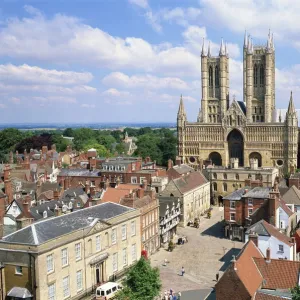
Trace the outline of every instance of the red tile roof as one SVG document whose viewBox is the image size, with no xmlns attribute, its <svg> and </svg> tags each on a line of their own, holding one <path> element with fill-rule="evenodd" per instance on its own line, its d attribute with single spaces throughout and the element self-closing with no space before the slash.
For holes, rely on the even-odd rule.
<svg viewBox="0 0 300 300">
<path fill-rule="evenodd" d="M 262 254 L 252 241 L 249 241 L 243 248 L 240 253 L 236 260 L 236 264 L 237 268 L 236 272 L 241 281 L 251 296 L 253 296 L 255 292 L 260 286 L 263 279 L 260 273 L 253 260 L 254 256 L 255 257 L 263 259 L 263 255 Z"/>
<path fill-rule="evenodd" d="M 262 287 L 266 289 L 289 289 L 296 286 L 298 283 L 299 274 L 300 266 L 300 262 L 298 261 L 281 260 L 277 259 L 272 259 L 268 263 L 265 258 L 254 257 L 253 259 L 256 265 L 264 279 Z"/>
</svg>

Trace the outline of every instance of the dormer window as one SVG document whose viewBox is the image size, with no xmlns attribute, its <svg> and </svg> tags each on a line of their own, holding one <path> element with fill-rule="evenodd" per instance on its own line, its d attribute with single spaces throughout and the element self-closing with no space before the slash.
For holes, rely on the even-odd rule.
<svg viewBox="0 0 300 300">
<path fill-rule="evenodd" d="M 44 211 L 43 214 L 43 218 L 47 218 L 47 211 Z"/>
<path fill-rule="evenodd" d="M 113 166 L 109 166 L 109 170 L 112 171 L 113 170 Z"/>
<path fill-rule="evenodd" d="M 73 203 L 71 202 L 69 202 L 69 209 L 71 210 L 73 207 Z"/>
</svg>

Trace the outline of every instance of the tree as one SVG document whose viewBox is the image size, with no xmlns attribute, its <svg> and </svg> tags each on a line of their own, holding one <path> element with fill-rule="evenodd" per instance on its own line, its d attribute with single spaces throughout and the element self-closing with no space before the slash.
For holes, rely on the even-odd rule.
<svg viewBox="0 0 300 300">
<path fill-rule="evenodd" d="M 95 139 L 96 137 L 95 131 L 89 128 L 80 128 L 75 130 L 74 131 L 74 138 L 73 142 L 76 149 L 77 150 L 83 150 L 84 145 L 88 140 Z"/>
<path fill-rule="evenodd" d="M 88 140 L 85 144 L 83 144 L 82 150 L 84 151 L 88 151 L 88 150 L 93 148 L 97 150 L 97 155 L 101 157 L 106 157 L 110 156 L 110 154 L 109 150 L 105 148 L 105 146 L 99 144 L 95 139 L 90 139 L 92 140 Z"/>
<path fill-rule="evenodd" d="M 16 150 L 21 153 L 26 149 L 28 152 L 30 149 L 34 149 L 41 150 L 42 148 L 42 146 L 47 146 L 49 150 L 50 149 L 52 144 L 53 144 L 52 135 L 48 133 L 43 133 L 42 135 L 29 137 L 22 140 L 18 143 L 16 144 L 15 149 Z"/>
<path fill-rule="evenodd" d="M 298 284 L 297 286 L 291 289 L 292 299 L 293 300 L 300 300 L 300 287 Z"/>
<path fill-rule="evenodd" d="M 123 284 L 124 289 L 117 294 L 116 299 L 121 300 L 153 300 L 157 295 L 158 297 L 161 287 L 161 283 L 158 268 L 152 268 L 149 261 L 142 257 L 141 256 L 140 260 L 127 271 Z"/>
<path fill-rule="evenodd" d="M 113 150 L 112 147 L 115 142 L 116 144 L 116 141 L 114 137 L 110 135 L 106 134 L 102 134 L 104 135 L 99 135 L 97 136 L 97 140 L 99 143 L 100 144 L 104 146 L 111 151 Z"/>
<path fill-rule="evenodd" d="M 63 136 L 70 137 L 74 137 L 74 130 L 71 128 L 66 128 L 63 132 Z"/>
<path fill-rule="evenodd" d="M 120 142 L 122 143 L 118 143 L 115 148 L 116 152 L 119 154 L 124 154 L 122 153 L 126 154 L 126 151 L 124 143 Z"/>
<path fill-rule="evenodd" d="M 8 128 L 1 131 L 0 132 L 0 151 L 4 151 L 8 153 L 9 151 L 14 149 L 15 145 L 23 139 L 23 133 L 20 131 L 14 128 Z"/>
</svg>

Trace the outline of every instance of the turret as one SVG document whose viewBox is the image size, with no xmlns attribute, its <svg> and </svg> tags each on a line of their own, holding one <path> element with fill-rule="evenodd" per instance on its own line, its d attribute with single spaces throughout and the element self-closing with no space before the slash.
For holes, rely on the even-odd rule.
<svg viewBox="0 0 300 300">
<path fill-rule="evenodd" d="M 252 41 L 249 34 L 247 44 L 247 50 L 245 51 L 246 57 L 246 107 L 246 112 L 248 124 L 252 122 L 252 108 L 253 88 L 253 50 Z"/>
<path fill-rule="evenodd" d="M 185 121 L 186 121 L 186 115 L 184 107 L 182 95 L 181 95 L 179 107 L 177 116 L 178 126 L 183 126 Z"/>
<path fill-rule="evenodd" d="M 221 56 L 225 56 L 226 54 L 225 46 L 223 41 L 223 37 L 221 40 L 221 42 L 219 54 Z"/>
<path fill-rule="evenodd" d="M 290 99 L 288 108 L 286 116 L 286 121 L 288 126 L 296 126 L 298 125 L 297 114 L 295 109 L 294 104 L 293 98 L 292 91 L 291 92 Z"/>
</svg>

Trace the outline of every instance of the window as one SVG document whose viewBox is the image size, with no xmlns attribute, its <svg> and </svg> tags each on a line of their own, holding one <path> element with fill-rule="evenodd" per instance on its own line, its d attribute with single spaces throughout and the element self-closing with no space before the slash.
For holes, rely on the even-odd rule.
<svg viewBox="0 0 300 300">
<path fill-rule="evenodd" d="M 236 205 L 235 201 L 230 201 L 230 207 L 231 209 L 235 209 L 235 203 Z"/>
<path fill-rule="evenodd" d="M 50 285 L 48 287 L 48 300 L 55 300 L 55 285 L 54 283 Z"/>
<path fill-rule="evenodd" d="M 254 70 L 254 86 L 257 86 L 258 82 L 258 69 L 256 64 L 255 63 Z"/>
<path fill-rule="evenodd" d="M 280 228 L 283 229 L 285 228 L 285 222 L 284 221 L 280 221 Z"/>
<path fill-rule="evenodd" d="M 262 64 L 260 67 L 260 85 L 264 85 L 264 67 Z"/>
<path fill-rule="evenodd" d="M 100 236 L 96 236 L 96 251 L 101 251 L 101 236 L 99 235 Z"/>
<path fill-rule="evenodd" d="M 213 70 L 211 66 L 209 68 L 209 87 L 212 87 L 213 85 Z"/>
<path fill-rule="evenodd" d="M 216 179 L 217 179 L 217 174 L 215 173 L 213 173 L 213 178 Z"/>
<path fill-rule="evenodd" d="M 279 247 L 279 252 L 284 252 L 284 248 L 283 245 L 278 245 Z"/>
<path fill-rule="evenodd" d="M 61 252 L 62 256 L 62 266 L 64 266 L 68 265 L 68 251 L 66 247 L 64 250 L 63 248 Z"/>
<path fill-rule="evenodd" d="M 81 207 L 81 203 L 79 202 L 77 202 L 77 208 L 80 208 Z"/>
<path fill-rule="evenodd" d="M 136 234 L 136 223 L 137 222 L 133 221 L 131 223 L 131 236 L 137 235 Z"/>
<path fill-rule="evenodd" d="M 127 225 L 125 224 L 126 225 L 122 225 L 122 240 L 126 240 L 127 232 Z"/>
<path fill-rule="evenodd" d="M 95 181 L 91 181 L 91 187 L 95 187 Z"/>
<path fill-rule="evenodd" d="M 253 211 L 252 207 L 251 209 L 248 209 L 248 217 L 250 217 L 252 215 Z"/>
<path fill-rule="evenodd" d="M 216 191 L 217 191 L 217 183 L 215 181 L 213 184 L 213 190 Z"/>
<path fill-rule="evenodd" d="M 131 183 L 133 184 L 137 184 L 137 177 L 131 177 Z"/>
<path fill-rule="evenodd" d="M 227 179 L 227 174 L 224 173 L 223 176 L 224 179 Z"/>
<path fill-rule="evenodd" d="M 105 247 L 109 247 L 109 236 L 107 231 L 105 234 Z"/>
<path fill-rule="evenodd" d="M 76 260 L 77 260 L 81 259 L 81 243 L 76 243 L 75 246 L 75 254 Z"/>
<path fill-rule="evenodd" d="M 217 65 L 215 68 L 215 86 L 218 87 L 219 87 L 219 70 Z"/>
<path fill-rule="evenodd" d="M 112 239 L 111 243 L 114 244 L 116 244 L 117 234 L 116 228 L 115 230 L 114 228 L 112 231 L 112 238 L 110 239 Z"/>
<path fill-rule="evenodd" d="M 113 272 L 116 272 L 118 269 L 118 253 L 115 253 L 114 252 L 112 261 L 113 265 Z"/>
<path fill-rule="evenodd" d="M 144 184 L 143 183 L 146 178 L 147 177 L 140 177 L 140 184 Z"/>
<path fill-rule="evenodd" d="M 239 180 L 239 174 L 236 174 L 235 176 L 236 180 Z"/>
<path fill-rule="evenodd" d="M 54 271 L 54 267 L 53 254 L 49 254 L 51 255 L 47 255 L 46 259 L 47 265 L 47 272 L 49 273 L 53 271 Z"/>
<path fill-rule="evenodd" d="M 122 250 L 123 260 L 123 265 L 127 265 L 127 248 L 125 248 Z"/>
<path fill-rule="evenodd" d="M 131 251 L 132 255 L 132 261 L 136 261 L 137 258 L 136 253 L 136 244 L 133 244 L 132 247 Z"/>
<path fill-rule="evenodd" d="M 253 204 L 253 199 L 248 199 L 248 206 L 252 206 Z"/>
<path fill-rule="evenodd" d="M 230 221 L 235 221 L 235 213 L 230 213 Z"/>
<path fill-rule="evenodd" d="M 77 287 L 77 291 L 78 291 L 82 290 L 83 286 L 82 270 L 80 270 L 76 272 L 76 277 Z"/>
<path fill-rule="evenodd" d="M 132 163 L 132 171 L 135 171 L 136 170 L 136 166 L 135 163 Z"/>
<path fill-rule="evenodd" d="M 23 269 L 22 271 L 22 266 L 16 266 L 15 269 L 15 274 L 22 275 L 23 273 L 22 274 Z"/>
<path fill-rule="evenodd" d="M 63 297 L 65 298 L 69 296 L 70 296 L 69 280 L 69 276 L 67 276 L 63 278 Z"/>
<path fill-rule="evenodd" d="M 88 254 L 92 254 L 92 241 L 90 238 L 88 241 Z"/>
<path fill-rule="evenodd" d="M 227 192 L 227 183 L 223 183 L 223 188 L 224 192 Z"/>
</svg>

